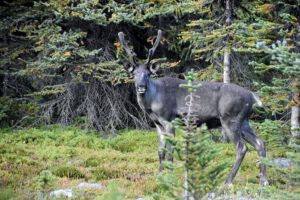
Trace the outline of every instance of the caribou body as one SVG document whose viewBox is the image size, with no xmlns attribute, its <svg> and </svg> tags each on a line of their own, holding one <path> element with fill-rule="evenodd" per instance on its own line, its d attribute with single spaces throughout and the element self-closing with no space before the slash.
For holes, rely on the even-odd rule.
<svg viewBox="0 0 300 200">
<path fill-rule="evenodd" d="M 193 114 L 197 120 L 197 126 L 206 123 L 208 128 L 215 128 L 221 126 L 225 133 L 227 138 L 235 144 L 237 153 L 236 157 L 236 161 L 226 181 L 227 184 L 231 184 L 236 174 L 247 151 L 247 147 L 245 141 L 251 144 L 256 150 L 261 157 L 265 157 L 266 153 L 264 143 L 256 136 L 249 123 L 248 119 L 252 112 L 252 107 L 255 102 L 260 106 L 263 106 L 258 97 L 252 92 L 239 86 L 234 84 L 214 82 L 193 82 L 200 85 L 194 93 L 197 97 L 197 106 L 193 107 Z M 137 95 L 138 105 L 146 112 L 147 112 L 155 124 L 157 129 L 159 142 L 158 147 L 158 152 L 160 163 L 159 171 L 163 170 L 162 161 L 166 159 L 173 161 L 172 155 L 162 150 L 165 147 L 170 153 L 173 149 L 164 142 L 164 135 L 174 135 L 175 131 L 170 122 L 177 117 L 181 117 L 187 114 L 186 97 L 189 93 L 187 89 L 179 86 L 182 84 L 187 84 L 185 80 L 169 77 L 165 77 L 154 80 L 150 78 L 151 73 L 155 73 L 159 68 L 150 62 L 155 51 L 159 43 L 161 36 L 161 31 L 159 30 L 156 40 L 153 46 L 149 51 L 148 57 L 145 63 L 141 64 L 137 61 L 136 55 L 132 50 L 128 48 L 127 43 L 122 32 L 118 33 L 121 44 L 128 55 L 130 64 L 125 67 L 129 72 L 134 74 L 135 84 Z M 260 163 L 260 173 L 259 175 L 261 184 L 267 185 L 266 170 L 266 166 Z"/>
</svg>

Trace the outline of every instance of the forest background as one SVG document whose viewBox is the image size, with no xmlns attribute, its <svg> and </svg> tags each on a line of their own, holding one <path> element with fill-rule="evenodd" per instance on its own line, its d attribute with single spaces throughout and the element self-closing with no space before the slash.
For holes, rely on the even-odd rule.
<svg viewBox="0 0 300 200">
<path fill-rule="evenodd" d="M 300 66 L 300 0 L 257 0 L 253 1 L 217 0 L 135 0 L 131 1 L 103 0 L 42 0 L 38 1 L 24 0 L 0 1 L 0 124 L 2 128 L 11 128 L 40 127 L 47 124 L 62 124 L 68 126 L 74 126 L 87 130 L 95 130 L 104 137 L 115 135 L 122 129 L 150 129 L 152 125 L 148 117 L 137 105 L 133 80 L 123 67 L 125 55 L 117 38 L 117 33 L 123 31 L 140 59 L 146 59 L 147 51 L 153 44 L 158 29 L 162 29 L 163 37 L 155 55 L 156 61 L 162 65 L 157 77 L 166 75 L 181 78 L 192 69 L 198 73 L 196 80 L 207 81 L 232 82 L 255 92 L 263 100 L 264 108 L 257 108 L 251 119 L 257 124 L 256 128 L 267 141 L 280 141 L 281 145 L 287 145 L 293 141 L 299 142 Z"/>
</svg>

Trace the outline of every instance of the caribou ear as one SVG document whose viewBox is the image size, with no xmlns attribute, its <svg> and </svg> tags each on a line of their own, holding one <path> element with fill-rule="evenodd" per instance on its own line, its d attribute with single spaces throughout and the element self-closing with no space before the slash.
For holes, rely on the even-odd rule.
<svg viewBox="0 0 300 200">
<path fill-rule="evenodd" d="M 155 74 L 159 69 L 160 67 L 160 63 L 154 63 L 152 64 L 151 64 L 149 68 L 151 72 L 151 73 Z"/>
<path fill-rule="evenodd" d="M 133 72 L 135 68 L 135 66 L 128 62 L 124 64 L 124 68 L 130 73 L 134 73 Z"/>
</svg>

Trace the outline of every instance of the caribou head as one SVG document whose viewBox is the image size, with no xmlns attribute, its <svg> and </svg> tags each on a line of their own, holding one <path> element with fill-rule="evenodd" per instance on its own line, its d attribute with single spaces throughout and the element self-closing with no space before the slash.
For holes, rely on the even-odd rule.
<svg viewBox="0 0 300 200">
<path fill-rule="evenodd" d="M 159 65 L 151 62 L 152 59 L 155 51 L 160 41 L 162 34 L 161 30 L 158 30 L 157 37 L 156 35 L 156 40 L 151 49 L 149 49 L 146 61 L 142 64 L 138 59 L 136 53 L 128 47 L 127 43 L 124 38 L 124 33 L 119 31 L 118 36 L 121 44 L 125 51 L 129 57 L 128 62 L 125 66 L 125 68 L 128 72 L 133 74 L 134 76 L 135 81 L 135 85 L 137 93 L 141 95 L 145 93 L 146 93 L 148 85 L 150 85 L 148 83 L 150 79 L 150 75 L 154 73 L 159 69 Z"/>
</svg>

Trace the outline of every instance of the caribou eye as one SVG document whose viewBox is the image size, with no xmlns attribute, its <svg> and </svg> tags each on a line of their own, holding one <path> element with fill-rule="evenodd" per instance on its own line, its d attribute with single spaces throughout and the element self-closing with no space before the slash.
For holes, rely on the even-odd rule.
<svg viewBox="0 0 300 200">
<path fill-rule="evenodd" d="M 134 71 L 134 67 L 132 65 L 126 70 L 131 73 Z"/>
<path fill-rule="evenodd" d="M 154 63 L 156 64 L 151 64 L 149 70 L 150 68 L 151 73 L 155 74 L 158 70 L 160 68 L 160 64 L 158 63 Z"/>
</svg>

